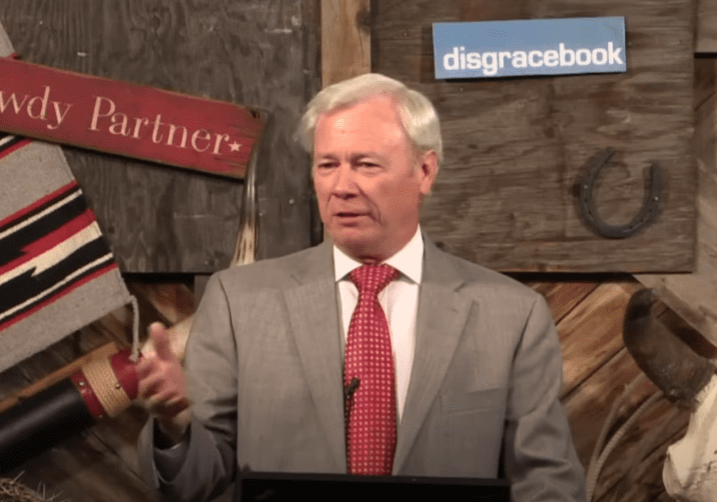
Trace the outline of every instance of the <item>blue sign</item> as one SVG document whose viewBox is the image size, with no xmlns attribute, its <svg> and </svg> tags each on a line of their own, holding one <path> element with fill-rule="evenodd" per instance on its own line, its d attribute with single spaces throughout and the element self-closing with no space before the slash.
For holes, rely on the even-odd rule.
<svg viewBox="0 0 717 502">
<path fill-rule="evenodd" d="M 433 28 L 435 75 L 437 79 L 511 77 L 516 76 L 621 72 L 626 72 L 626 51 L 624 17 L 600 17 L 595 18 L 546 19 L 502 21 L 434 23 Z"/>
</svg>

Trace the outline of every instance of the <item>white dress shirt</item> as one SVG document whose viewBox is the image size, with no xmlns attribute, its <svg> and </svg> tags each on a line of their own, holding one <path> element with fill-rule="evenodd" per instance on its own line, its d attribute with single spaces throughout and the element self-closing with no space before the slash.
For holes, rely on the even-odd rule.
<svg viewBox="0 0 717 502">
<path fill-rule="evenodd" d="M 398 252 L 384 262 L 401 272 L 399 278 L 388 285 L 379 295 L 379 302 L 387 317 L 395 366 L 397 406 L 397 421 L 400 422 L 408 388 L 414 354 L 417 309 L 419 288 L 421 282 L 424 245 L 419 227 L 411 240 Z M 358 290 L 348 276 L 350 272 L 363 264 L 334 246 L 334 255 L 335 275 L 339 294 L 340 312 L 342 321 L 343 341 L 344 349 L 352 314 L 358 301 Z"/>
</svg>

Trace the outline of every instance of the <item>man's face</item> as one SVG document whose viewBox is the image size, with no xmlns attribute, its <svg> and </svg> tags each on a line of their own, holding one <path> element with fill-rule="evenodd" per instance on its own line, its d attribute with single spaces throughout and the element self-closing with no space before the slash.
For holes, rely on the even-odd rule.
<svg viewBox="0 0 717 502">
<path fill-rule="evenodd" d="M 315 130 L 314 151 L 314 182 L 322 221 L 338 247 L 359 260 L 367 263 L 384 261 L 402 248 L 414 236 L 418 223 L 421 198 L 430 192 L 437 171 L 437 154 L 433 151 L 417 156 L 401 124 L 399 115 L 392 100 L 385 96 L 377 96 L 348 108 L 320 116 Z"/>
</svg>

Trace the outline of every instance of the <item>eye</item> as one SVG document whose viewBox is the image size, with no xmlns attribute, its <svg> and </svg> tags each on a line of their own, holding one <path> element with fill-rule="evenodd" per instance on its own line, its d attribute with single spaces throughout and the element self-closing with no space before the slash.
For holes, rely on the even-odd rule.
<svg viewBox="0 0 717 502">
<path fill-rule="evenodd" d="M 330 169 L 336 166 L 337 164 L 338 163 L 328 160 L 322 160 L 315 164 L 315 168 L 318 170 L 325 170 Z"/>
</svg>

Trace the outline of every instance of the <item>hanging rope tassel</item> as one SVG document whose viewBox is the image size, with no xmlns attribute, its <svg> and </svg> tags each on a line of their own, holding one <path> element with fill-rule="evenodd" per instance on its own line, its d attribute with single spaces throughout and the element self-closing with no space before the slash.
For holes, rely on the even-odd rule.
<svg viewBox="0 0 717 502">
<path fill-rule="evenodd" d="M 135 363 L 137 362 L 140 355 L 139 328 L 139 309 L 137 299 L 132 295 L 130 298 L 130 303 L 132 308 L 133 316 L 132 350 L 130 360 Z"/>
</svg>

